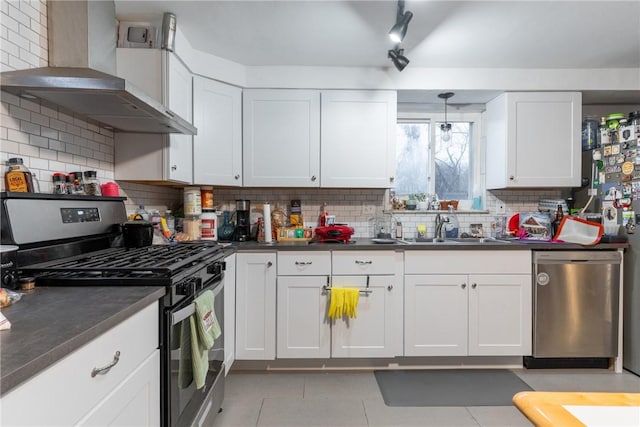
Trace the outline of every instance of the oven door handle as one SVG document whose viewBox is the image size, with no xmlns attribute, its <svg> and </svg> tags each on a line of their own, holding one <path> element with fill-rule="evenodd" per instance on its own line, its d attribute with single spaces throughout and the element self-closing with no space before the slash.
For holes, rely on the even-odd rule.
<svg viewBox="0 0 640 427">
<path fill-rule="evenodd" d="M 187 306 L 181 309 L 176 312 L 171 314 L 171 327 L 181 322 L 186 319 L 191 315 L 195 314 L 195 303 L 192 303 Z M 218 283 L 213 291 L 214 293 L 214 297 L 217 297 L 224 287 L 222 283 Z"/>
</svg>

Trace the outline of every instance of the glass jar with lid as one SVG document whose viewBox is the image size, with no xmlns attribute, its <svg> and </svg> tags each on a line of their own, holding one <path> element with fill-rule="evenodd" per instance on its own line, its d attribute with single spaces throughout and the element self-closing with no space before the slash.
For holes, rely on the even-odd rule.
<svg viewBox="0 0 640 427">
<path fill-rule="evenodd" d="M 53 194 L 63 195 L 67 193 L 66 183 L 67 175 L 63 173 L 53 173 L 52 180 L 53 189 L 52 190 Z"/>
<path fill-rule="evenodd" d="M 84 186 L 83 173 L 81 172 L 72 172 L 69 174 L 73 176 L 73 181 L 72 194 L 80 195 L 84 195 L 85 193 Z"/>
<path fill-rule="evenodd" d="M 97 177 L 97 171 L 84 171 L 84 190 L 87 195 L 101 196 L 100 183 Z"/>
</svg>

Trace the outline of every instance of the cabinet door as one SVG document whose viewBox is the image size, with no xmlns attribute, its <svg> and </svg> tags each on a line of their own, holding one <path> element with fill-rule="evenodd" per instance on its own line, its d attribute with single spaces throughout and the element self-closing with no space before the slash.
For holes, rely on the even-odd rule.
<svg viewBox="0 0 640 427">
<path fill-rule="evenodd" d="M 469 275 L 469 355 L 531 355 L 532 337 L 532 318 L 531 275 Z"/>
<path fill-rule="evenodd" d="M 159 350 L 156 350 L 125 380 L 76 425 L 83 426 L 156 426 L 160 424 L 160 361 Z"/>
<path fill-rule="evenodd" d="M 179 59 L 176 55 L 167 51 L 162 51 L 166 56 L 166 65 L 164 99 L 164 103 L 172 111 L 193 124 L 193 86 L 191 72 Z M 169 180 L 189 183 L 193 183 L 193 147 L 193 135 L 169 134 L 167 172 Z"/>
<path fill-rule="evenodd" d="M 405 280 L 405 323 L 404 328 L 405 338 L 404 356 L 458 356 L 467 355 L 467 336 L 468 312 L 467 275 L 406 275 Z"/>
<path fill-rule="evenodd" d="M 328 293 L 322 289 L 327 282 L 327 276 L 279 276 L 277 280 L 277 358 L 330 358 L 330 325 L 326 316 Z"/>
<path fill-rule="evenodd" d="M 194 124 L 198 130 L 197 135 L 193 136 L 193 165 L 194 183 L 201 185 L 211 185 L 242 186 L 242 106 L 241 89 L 205 78 L 194 76 Z"/>
<path fill-rule="evenodd" d="M 223 326 L 225 362 L 225 375 L 229 372 L 235 359 L 235 335 L 236 291 L 236 253 L 225 258 L 226 267 L 224 279 L 224 321 Z"/>
<path fill-rule="evenodd" d="M 395 142 L 397 115 L 397 97 L 395 91 L 322 91 L 322 98 L 321 185 L 323 187 L 385 188 L 393 186 L 395 171 Z"/>
<path fill-rule="evenodd" d="M 332 344 L 331 357 L 394 357 L 402 354 L 402 279 L 396 275 L 387 275 L 383 276 L 363 276 L 332 276 L 332 286 L 341 287 L 356 287 L 364 290 L 368 279 L 371 293 L 367 294 L 361 293 L 357 308 L 357 317 L 353 319 L 345 317 L 332 321 Z"/>
<path fill-rule="evenodd" d="M 529 92 L 504 94 L 487 103 L 487 179 L 487 188 L 556 187 L 574 187 L 580 185 L 581 175 L 581 94 L 576 92 L 547 92 L 541 93 Z"/>
<path fill-rule="evenodd" d="M 276 253 L 238 253 L 236 260 L 236 360 L 275 360 L 276 308 Z"/>
<path fill-rule="evenodd" d="M 291 187 L 318 187 L 320 168 L 320 95 L 318 91 L 300 90 L 244 90 L 243 95 L 243 163 L 244 185 L 256 187 L 282 186 Z"/>
</svg>

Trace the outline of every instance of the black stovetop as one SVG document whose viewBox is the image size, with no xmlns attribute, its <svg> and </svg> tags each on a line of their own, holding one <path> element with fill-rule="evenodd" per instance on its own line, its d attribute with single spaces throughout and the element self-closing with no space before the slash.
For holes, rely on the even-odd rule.
<svg viewBox="0 0 640 427">
<path fill-rule="evenodd" d="M 28 265 L 20 267 L 21 276 L 30 275 L 35 276 L 39 285 L 139 285 L 149 283 L 167 285 L 186 272 L 203 265 L 222 251 L 222 246 L 214 243 L 181 243 L 173 245 L 157 245 L 146 247 L 130 249 L 122 248 L 111 248 L 42 263 Z"/>
</svg>

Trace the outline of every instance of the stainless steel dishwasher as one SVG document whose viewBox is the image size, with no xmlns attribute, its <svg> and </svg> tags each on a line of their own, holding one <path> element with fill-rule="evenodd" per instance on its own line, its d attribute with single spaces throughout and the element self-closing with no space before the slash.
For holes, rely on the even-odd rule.
<svg viewBox="0 0 640 427">
<path fill-rule="evenodd" d="M 533 251 L 534 308 L 533 353 L 534 358 L 609 358 L 617 355 L 618 340 L 619 296 L 621 254 L 616 251 Z"/>
</svg>

